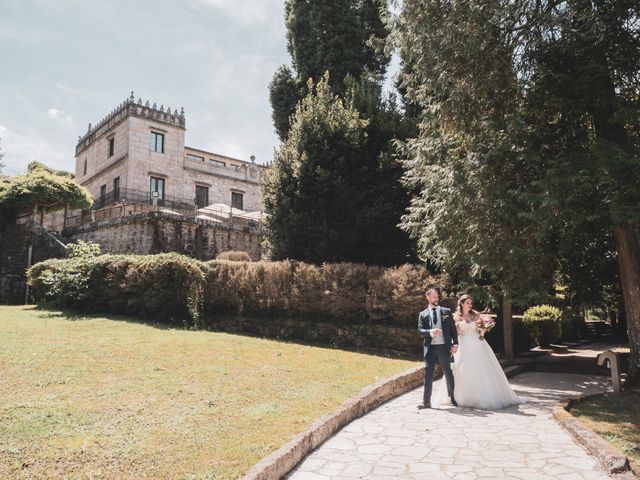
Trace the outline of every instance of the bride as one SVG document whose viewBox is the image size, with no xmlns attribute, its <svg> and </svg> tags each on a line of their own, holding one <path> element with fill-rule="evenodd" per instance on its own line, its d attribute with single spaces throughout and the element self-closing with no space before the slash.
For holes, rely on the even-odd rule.
<svg viewBox="0 0 640 480">
<path fill-rule="evenodd" d="M 493 351 L 486 341 L 479 337 L 487 332 L 477 327 L 476 322 L 479 317 L 479 313 L 473 310 L 472 298 L 467 294 L 459 298 L 454 318 L 459 336 L 459 350 L 454 356 L 452 367 L 455 380 L 455 398 L 459 406 L 483 409 L 499 409 L 524 402 L 513 391 Z M 444 401 L 447 396 L 446 387 L 438 392 L 439 403 L 449 403 Z"/>
</svg>

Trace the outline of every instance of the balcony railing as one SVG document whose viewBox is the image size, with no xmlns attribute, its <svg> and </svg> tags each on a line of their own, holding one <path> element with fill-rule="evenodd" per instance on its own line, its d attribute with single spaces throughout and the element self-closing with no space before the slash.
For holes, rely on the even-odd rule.
<svg viewBox="0 0 640 480">
<path fill-rule="evenodd" d="M 86 224 L 120 218 L 143 213 L 158 212 L 175 216 L 194 219 L 205 223 L 209 222 L 235 229 L 256 232 L 260 232 L 260 221 L 247 212 L 243 215 L 235 215 L 229 210 L 228 218 L 225 209 L 224 214 L 212 214 L 218 218 L 209 217 L 210 213 L 202 214 L 203 210 L 198 210 L 196 203 L 196 198 L 190 199 L 168 196 L 154 198 L 150 192 L 127 189 L 117 189 L 96 199 L 91 209 L 84 210 L 75 216 L 67 217 L 65 221 L 65 231 Z"/>
<path fill-rule="evenodd" d="M 151 192 L 121 188 L 108 193 L 100 197 L 94 201 L 93 210 L 99 210 L 115 202 L 124 203 L 153 202 L 153 197 Z M 164 195 L 158 198 L 157 205 L 162 207 L 175 208 L 187 210 L 195 208 L 195 199 L 188 199 Z"/>
</svg>

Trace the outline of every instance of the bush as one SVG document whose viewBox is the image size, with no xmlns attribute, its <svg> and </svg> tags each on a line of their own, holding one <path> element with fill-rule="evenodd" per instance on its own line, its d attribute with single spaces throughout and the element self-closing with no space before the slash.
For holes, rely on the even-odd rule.
<svg viewBox="0 0 640 480">
<path fill-rule="evenodd" d="M 99 244 L 92 242 L 86 242 L 78 239 L 76 243 L 70 243 L 66 246 L 70 249 L 69 257 L 73 258 L 82 257 L 96 257 L 101 255 L 101 248 Z"/>
<path fill-rule="evenodd" d="M 222 260 L 234 261 L 239 262 L 251 262 L 252 260 L 250 256 L 247 252 L 241 251 L 226 251 L 221 253 L 217 257 L 217 259 Z"/>
<path fill-rule="evenodd" d="M 547 347 L 553 342 L 558 340 L 562 334 L 562 314 L 559 308 L 548 305 L 541 305 L 532 307 L 525 311 L 523 318 L 523 323 L 529 330 L 532 338 L 540 347 Z"/>
<path fill-rule="evenodd" d="M 96 257 L 81 256 L 64 260 L 49 260 L 33 265 L 26 274 L 36 300 L 59 307 L 92 312 L 127 313 L 157 320 L 175 321 L 179 319 L 189 326 L 199 327 L 202 300 L 203 273 L 196 260 L 175 253 L 148 256 L 126 255 L 104 255 Z"/>
<path fill-rule="evenodd" d="M 415 328 L 417 314 L 425 305 L 424 290 L 432 285 L 448 289 L 446 280 L 429 274 L 422 266 L 407 265 L 386 269 L 358 264 L 343 263 L 318 266 L 289 261 L 273 262 L 242 262 L 216 259 L 204 263 L 176 253 L 146 256 L 128 255 L 83 255 L 63 260 L 49 260 L 35 265 L 27 272 L 35 299 L 62 307 L 98 312 L 127 313 L 160 320 L 187 319 L 188 326 L 200 326 L 203 319 L 219 315 L 288 316 L 303 317 L 341 323 L 378 323 Z"/>
</svg>

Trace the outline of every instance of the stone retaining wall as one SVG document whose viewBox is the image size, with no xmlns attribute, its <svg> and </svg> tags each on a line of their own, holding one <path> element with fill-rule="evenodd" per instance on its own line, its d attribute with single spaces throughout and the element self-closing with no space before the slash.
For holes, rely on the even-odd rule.
<svg viewBox="0 0 640 480">
<path fill-rule="evenodd" d="M 261 234 L 234 229 L 209 222 L 202 222 L 161 212 L 146 212 L 144 213 L 86 224 L 64 232 L 68 241 L 84 240 L 100 244 L 103 253 L 124 254 L 153 254 L 171 252 L 186 254 L 202 260 L 214 259 L 221 252 L 232 250 L 246 251 L 255 260 L 260 260 L 262 253 L 261 245 L 262 241 Z"/>
</svg>

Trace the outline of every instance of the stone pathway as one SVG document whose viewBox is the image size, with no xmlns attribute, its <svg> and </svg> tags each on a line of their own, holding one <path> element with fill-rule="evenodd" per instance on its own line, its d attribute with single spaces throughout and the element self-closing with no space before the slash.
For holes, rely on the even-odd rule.
<svg viewBox="0 0 640 480">
<path fill-rule="evenodd" d="M 421 400 L 422 390 L 417 389 L 387 403 L 345 427 L 306 458 L 289 476 L 289 480 L 418 479 L 447 479 L 463 480 L 481 478 L 503 478 L 529 480 L 561 479 L 565 480 L 604 479 L 609 478 L 598 465 L 557 423 L 551 415 L 551 409 L 558 400 L 582 394 L 605 390 L 608 386 L 607 378 L 574 374 L 536 373 L 521 374 L 510 381 L 518 394 L 527 398 L 529 403 L 495 412 L 445 406 L 419 412 L 415 407 Z"/>
</svg>

